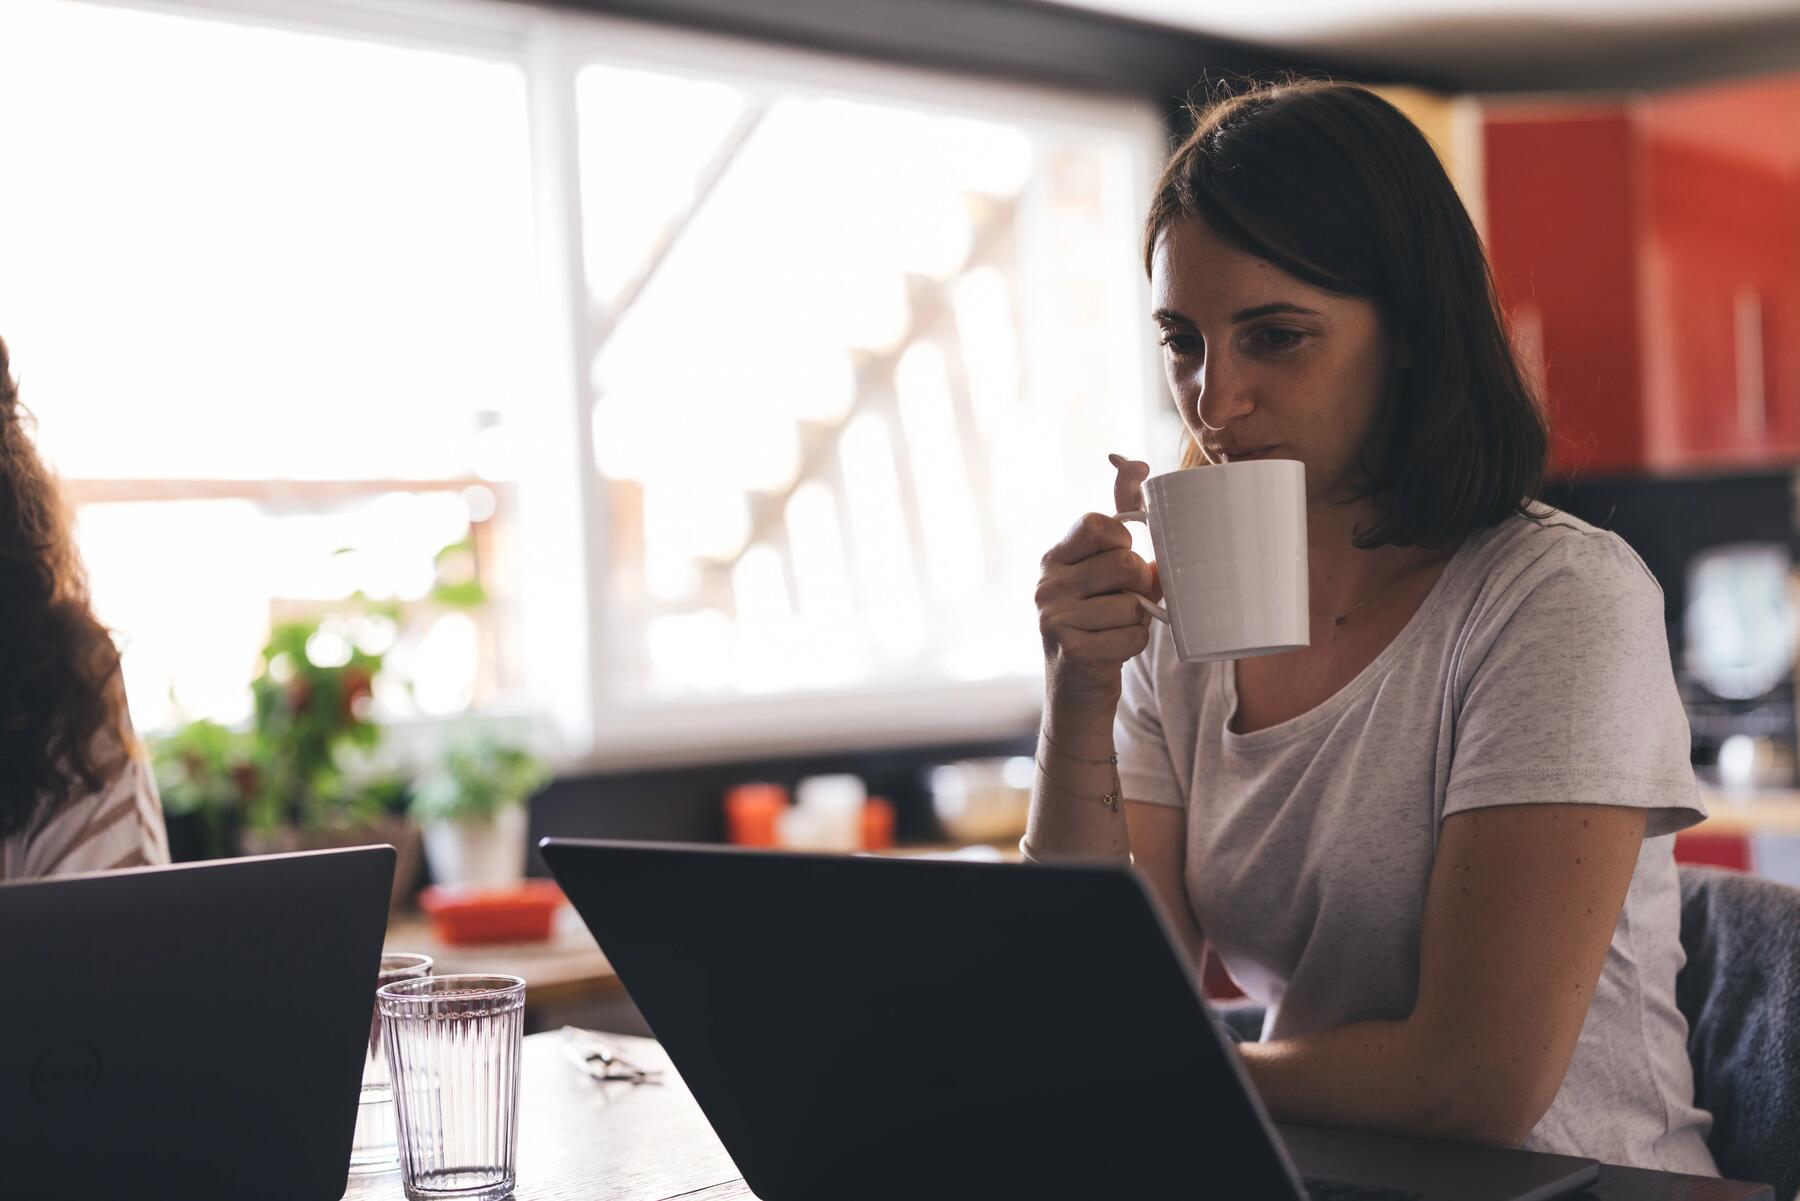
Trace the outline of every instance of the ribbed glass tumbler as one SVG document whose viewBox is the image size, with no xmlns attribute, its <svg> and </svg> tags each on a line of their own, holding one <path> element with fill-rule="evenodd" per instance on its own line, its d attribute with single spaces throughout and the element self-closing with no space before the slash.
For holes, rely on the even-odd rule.
<svg viewBox="0 0 1800 1201">
<path fill-rule="evenodd" d="M 381 1012 L 373 997 L 371 1001 L 371 1026 L 350 1163 L 351 1173 L 386 1172 L 397 1167 L 397 1136 L 386 1054 L 383 1046 Z M 378 988 L 397 981 L 429 976 L 433 962 L 429 956 L 407 953 L 389 953 L 381 955 L 377 983 Z"/>
<path fill-rule="evenodd" d="M 519 1086 L 525 982 L 514 975 L 446 975 L 403 981 L 382 987 L 377 995 L 385 1027 L 385 1041 L 398 1122 L 402 1184 L 409 1201 L 496 1201 L 511 1194 L 515 1182 Z"/>
</svg>

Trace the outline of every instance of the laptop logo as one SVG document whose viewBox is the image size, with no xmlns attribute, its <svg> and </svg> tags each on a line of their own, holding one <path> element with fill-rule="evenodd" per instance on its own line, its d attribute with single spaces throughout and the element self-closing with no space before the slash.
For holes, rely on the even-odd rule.
<svg viewBox="0 0 1800 1201">
<path fill-rule="evenodd" d="M 41 1056 L 31 1069 L 31 1091 L 40 1102 L 49 1105 L 67 1104 L 80 1099 L 93 1091 L 101 1078 L 101 1061 L 98 1052 L 89 1044 L 70 1043 L 54 1049 Z"/>
</svg>

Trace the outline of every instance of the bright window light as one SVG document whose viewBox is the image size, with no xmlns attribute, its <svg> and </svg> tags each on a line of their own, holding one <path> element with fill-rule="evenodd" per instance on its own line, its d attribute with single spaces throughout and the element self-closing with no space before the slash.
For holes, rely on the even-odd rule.
<svg viewBox="0 0 1800 1201">
<path fill-rule="evenodd" d="M 274 622 L 324 619 L 319 654 L 380 646 L 395 671 L 375 687 L 376 716 L 433 720 L 543 702 L 576 755 L 718 754 L 725 746 L 884 739 L 905 724 L 962 733 L 973 711 L 989 733 L 1030 710 L 1042 663 L 1032 599 L 1039 557 L 1079 513 L 1110 502 L 1109 450 L 1169 458 L 1148 436 L 1157 402 L 1135 239 L 1162 128 L 1130 105 L 732 43 L 525 5 L 301 0 L 8 0 L 0 5 L 0 321 L 46 456 L 65 482 L 100 616 L 120 637 L 133 716 L 147 734 L 194 717 L 243 720 L 257 653 Z M 446 601 L 439 552 L 476 562 L 475 608 Z"/>
<path fill-rule="evenodd" d="M 510 62 L 289 29 L 58 0 L 11 0 L 0 8 L 0 132 L 8 177 L 0 201 L 0 336 L 8 340 L 44 454 L 69 485 L 98 613 L 122 638 L 129 698 L 138 726 L 150 731 L 189 717 L 242 718 L 255 658 L 271 622 L 354 592 L 420 603 L 433 586 L 432 554 L 471 535 L 471 509 L 458 486 L 423 493 L 320 486 L 335 481 L 489 481 L 488 501 L 503 495 L 515 468 L 505 440 L 518 405 L 536 282 L 524 73 Z M 419 633 L 447 656 L 432 662 L 428 709 L 467 705 L 477 678 L 466 632 Z M 483 616 L 491 658 L 508 619 L 497 610 Z"/>
<path fill-rule="evenodd" d="M 1108 503 L 1107 450 L 1142 446 L 1149 404 L 1134 242 L 1148 139 L 1101 122 L 1065 125 L 936 104 L 616 61 L 589 63 L 577 72 L 587 281 L 600 312 L 592 375 L 596 467 L 607 479 L 641 490 L 645 504 L 614 510 L 614 570 L 645 585 L 620 603 L 665 630 L 682 612 L 730 627 L 734 669 L 724 680 L 690 637 L 652 639 L 640 674 L 608 677 L 613 704 L 675 703 L 728 690 L 744 696 L 1035 678 L 1042 672 L 1032 595 L 1039 555 L 1079 513 Z"/>
</svg>

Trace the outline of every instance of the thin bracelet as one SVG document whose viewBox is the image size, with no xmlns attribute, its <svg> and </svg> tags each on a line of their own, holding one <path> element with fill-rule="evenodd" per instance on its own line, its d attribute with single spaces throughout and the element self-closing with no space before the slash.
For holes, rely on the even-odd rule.
<svg viewBox="0 0 1800 1201">
<path fill-rule="evenodd" d="M 1118 757 L 1116 751 L 1102 759 L 1091 759 L 1075 756 L 1056 748 L 1044 731 L 1040 727 L 1040 742 L 1054 755 L 1074 762 L 1091 765 L 1117 765 Z"/>
<path fill-rule="evenodd" d="M 1053 781 L 1044 765 L 1040 761 L 1037 766 L 1041 786 L 1050 791 L 1056 791 L 1068 796 L 1086 800 L 1097 801 L 1116 813 L 1119 809 L 1122 787 L 1117 771 L 1113 771 L 1113 789 L 1096 798 L 1089 793 L 1072 789 Z"/>
</svg>

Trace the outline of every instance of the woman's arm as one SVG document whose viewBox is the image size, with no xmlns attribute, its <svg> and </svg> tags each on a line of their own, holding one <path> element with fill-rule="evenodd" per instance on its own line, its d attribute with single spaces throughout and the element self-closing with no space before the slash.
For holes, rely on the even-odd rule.
<svg viewBox="0 0 1800 1201">
<path fill-rule="evenodd" d="M 1148 619 L 1130 591 L 1161 597 L 1156 571 L 1132 551 L 1130 531 L 1116 518 L 1089 512 L 1042 558 L 1040 580 L 1035 596 L 1045 657 L 1046 698 L 1037 753 L 1038 770 L 1022 849 L 1029 858 L 1129 862 L 1132 850 L 1115 761 L 1114 722 L 1122 695 L 1122 666 L 1149 646 Z M 1122 510 L 1136 504 L 1149 465 L 1116 457 L 1115 501 Z"/>
<path fill-rule="evenodd" d="M 1156 571 L 1130 551 L 1130 535 L 1116 519 L 1089 513 L 1044 557 L 1037 599 L 1046 657 L 1046 701 L 1037 754 L 1038 768 L 1022 850 L 1038 860 L 1067 859 L 1132 863 L 1147 879 L 1196 972 L 1204 961 L 1204 937 L 1187 903 L 1184 880 L 1186 811 L 1179 807 L 1123 800 L 1115 758 L 1115 722 L 1123 693 L 1122 664 L 1149 644 L 1147 618 L 1125 588 L 1161 597 Z M 1139 507 L 1148 464 L 1115 455 L 1115 505 L 1121 510 Z"/>
<path fill-rule="evenodd" d="M 1301 1037 L 1238 1047 L 1266 1105 L 1278 1120 L 1373 1128 L 1502 1145 L 1519 1145 L 1551 1105 L 1571 1061 L 1641 849 L 1646 812 L 1619 806 L 1541 803 L 1483 808 L 1452 814 L 1442 824 L 1421 930 L 1418 997 L 1413 1012 L 1403 1021 L 1364 1022 Z"/>
<path fill-rule="evenodd" d="M 1136 870 L 1145 877 L 1175 933 L 1193 971 L 1198 974 L 1204 965 L 1206 942 L 1204 933 L 1188 901 L 1185 882 L 1186 810 L 1177 807 L 1126 800 L 1125 807 L 1128 819 L 1131 851 Z"/>
<path fill-rule="evenodd" d="M 1114 754 L 1113 718 L 1117 700 L 1058 702 L 1055 680 L 1051 681 L 1036 755 L 1038 767 L 1022 846 L 1033 859 L 1128 863 L 1132 851 L 1125 812 L 1117 800 L 1118 778 L 1116 766 L 1110 761 Z"/>
</svg>

